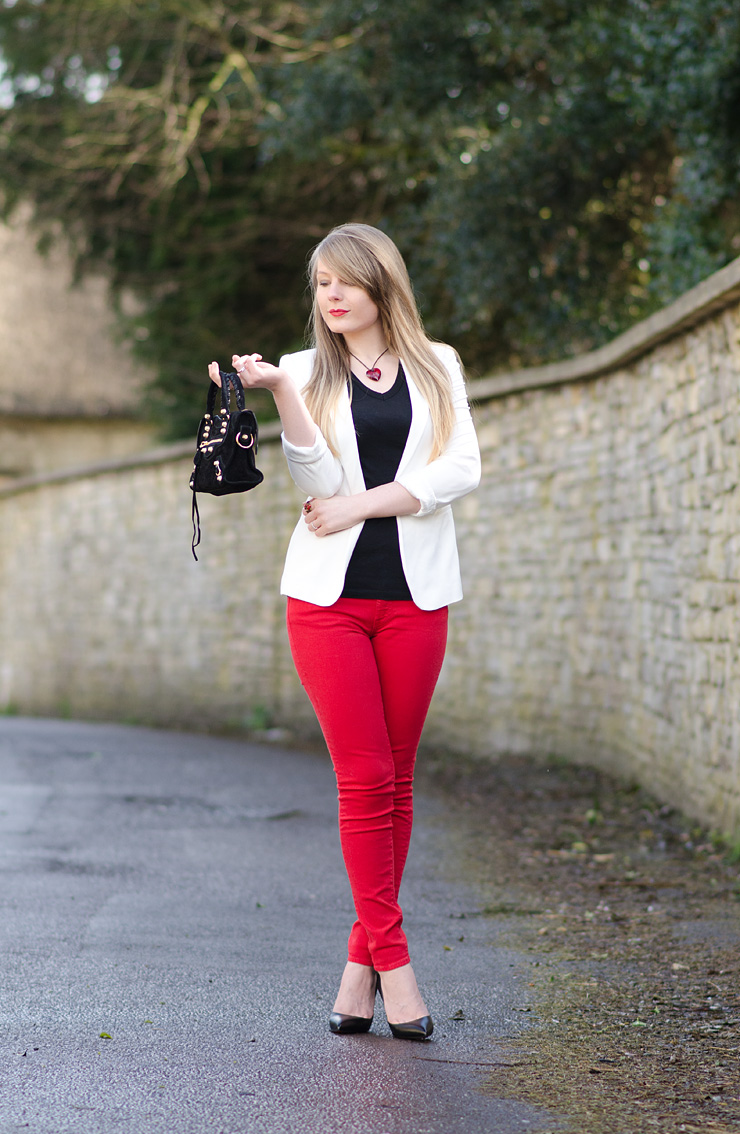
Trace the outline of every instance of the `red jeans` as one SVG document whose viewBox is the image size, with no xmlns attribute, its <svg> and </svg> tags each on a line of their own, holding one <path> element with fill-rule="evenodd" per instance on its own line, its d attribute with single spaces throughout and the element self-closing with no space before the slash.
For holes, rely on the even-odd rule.
<svg viewBox="0 0 740 1134">
<path fill-rule="evenodd" d="M 328 608 L 289 598 L 287 612 L 289 640 L 296 668 L 317 715 L 334 767 L 338 786 L 340 839 L 357 915 L 349 937 L 348 960 L 386 972 L 410 962 L 398 896 L 410 840 L 413 814 L 412 787 L 416 751 L 445 652 L 448 608 L 424 612 L 412 602 L 341 598 Z"/>
</svg>

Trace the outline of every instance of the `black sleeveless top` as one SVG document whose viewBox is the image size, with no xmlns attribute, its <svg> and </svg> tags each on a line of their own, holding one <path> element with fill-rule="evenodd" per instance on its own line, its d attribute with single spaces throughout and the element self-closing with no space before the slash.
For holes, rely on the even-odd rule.
<svg viewBox="0 0 740 1134">
<path fill-rule="evenodd" d="M 351 407 L 361 466 L 366 490 L 394 481 L 407 439 L 412 417 L 410 396 L 403 368 L 399 363 L 398 375 L 392 388 L 383 394 L 368 388 L 353 375 Z M 364 524 L 346 572 L 342 597 L 410 601 L 411 596 L 404 574 L 400 555 L 397 518 L 392 516 L 367 519 Z"/>
</svg>

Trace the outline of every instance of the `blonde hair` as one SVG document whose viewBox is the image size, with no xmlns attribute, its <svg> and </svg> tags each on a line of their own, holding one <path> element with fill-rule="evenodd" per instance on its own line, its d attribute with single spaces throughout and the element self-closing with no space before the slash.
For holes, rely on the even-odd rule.
<svg viewBox="0 0 740 1134">
<path fill-rule="evenodd" d="M 329 331 L 317 304 L 317 268 L 319 260 L 349 285 L 363 288 L 378 308 L 382 328 L 390 352 L 402 358 L 411 378 L 429 404 L 433 431 L 432 460 L 442 452 L 454 426 L 455 418 L 449 373 L 434 351 L 424 330 L 404 261 L 395 244 L 385 233 L 367 224 L 351 223 L 334 228 L 314 249 L 309 260 L 309 279 L 313 295 L 313 305 L 309 328 L 316 353 L 311 378 L 304 392 L 307 408 L 336 456 L 331 419 L 350 372 L 350 353 L 342 334 Z"/>
</svg>

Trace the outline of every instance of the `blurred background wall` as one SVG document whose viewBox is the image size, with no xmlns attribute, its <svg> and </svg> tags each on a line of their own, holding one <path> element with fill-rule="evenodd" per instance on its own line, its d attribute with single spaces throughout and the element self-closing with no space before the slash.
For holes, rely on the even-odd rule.
<svg viewBox="0 0 740 1134">
<path fill-rule="evenodd" d="M 716 829 L 740 831 L 740 667 L 740 554 L 738 433 L 740 425 L 740 261 L 736 261 L 673 304 L 596 353 L 559 364 L 503 375 L 471 384 L 484 462 L 483 486 L 455 507 L 467 598 L 452 608 L 451 645 L 429 719 L 425 741 L 490 759 L 509 751 L 577 760 L 626 774 Z M 6 711 L 138 721 L 191 729 L 289 729 L 298 736 L 315 731 L 313 717 L 290 661 L 278 588 L 284 551 L 302 499 L 289 480 L 274 426 L 266 427 L 259 456 L 266 483 L 247 495 L 201 501 L 204 536 L 198 564 L 190 555 L 190 442 L 95 467 L 17 482 L 0 490 L 0 707 Z"/>
<path fill-rule="evenodd" d="M 194 427 L 203 410 L 205 362 L 255 348 L 270 358 L 302 345 L 308 304 L 302 267 L 312 246 L 336 223 L 357 219 L 388 230 L 407 259 L 429 333 L 458 347 L 471 376 L 484 457 L 484 485 L 456 507 L 468 598 L 452 610 L 452 645 L 429 722 L 426 741 L 489 758 L 510 751 L 600 764 L 637 779 L 714 827 L 739 831 L 738 404 L 740 6 L 717 0 L 585 5 L 577 0 L 463 0 L 443 6 L 436 0 L 222 0 L 219 4 L 5 0 L 0 18 L 0 711 L 106 717 L 197 728 L 312 730 L 314 722 L 287 655 L 278 582 L 285 546 L 300 503 L 278 451 L 270 395 L 253 398 L 263 428 L 264 485 L 243 498 L 203 501 L 204 541 L 199 565 L 190 559 L 188 477 Z"/>
<path fill-rule="evenodd" d="M 141 408 L 142 390 L 151 376 L 148 368 L 132 359 L 130 348 L 120 341 L 105 275 L 99 273 L 74 282 L 72 261 L 61 243 L 42 256 L 28 225 L 30 208 L 21 208 L 0 229 L 0 458 L 0 485 L 15 478 L 79 465 L 140 451 L 151 445 L 155 434 L 152 425 L 144 420 Z"/>
</svg>

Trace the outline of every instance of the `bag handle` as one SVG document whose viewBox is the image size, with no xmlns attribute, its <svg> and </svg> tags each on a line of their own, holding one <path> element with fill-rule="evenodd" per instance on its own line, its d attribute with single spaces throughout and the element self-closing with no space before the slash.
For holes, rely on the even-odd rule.
<svg viewBox="0 0 740 1134">
<path fill-rule="evenodd" d="M 230 387 L 234 391 L 237 409 L 241 411 L 245 408 L 244 390 L 238 375 L 234 372 L 226 372 L 218 368 L 221 379 L 221 387 L 211 381 L 208 388 L 206 413 L 213 414 L 215 410 L 216 398 L 220 392 L 220 407 L 229 414 L 231 410 L 230 401 Z"/>
<path fill-rule="evenodd" d="M 229 410 L 229 396 L 228 383 L 224 383 L 224 373 L 219 370 L 222 383 L 220 387 L 212 381 L 209 384 L 207 396 L 206 412 L 212 415 L 215 411 L 216 397 L 220 396 L 220 407 Z"/>
<path fill-rule="evenodd" d="M 233 372 L 221 373 L 229 380 L 234 392 L 237 408 L 240 412 L 245 409 L 245 404 L 244 389 L 241 381 L 237 373 Z M 228 398 L 227 400 L 227 409 L 228 407 Z"/>
</svg>

